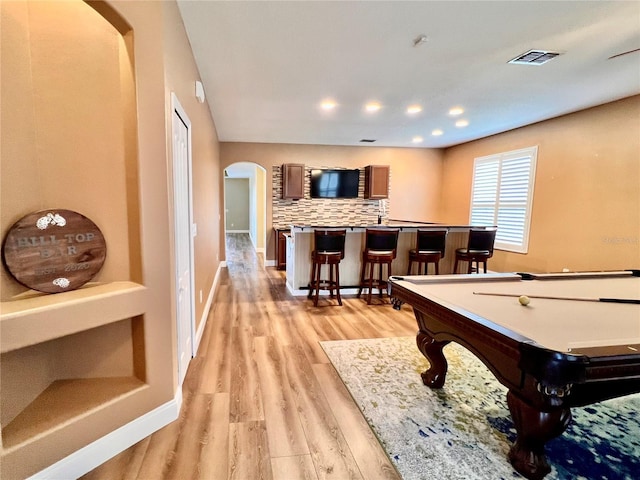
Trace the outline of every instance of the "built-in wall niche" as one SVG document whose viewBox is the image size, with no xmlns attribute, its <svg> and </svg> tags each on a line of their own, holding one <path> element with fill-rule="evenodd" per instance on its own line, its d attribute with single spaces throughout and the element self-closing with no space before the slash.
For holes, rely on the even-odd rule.
<svg viewBox="0 0 640 480">
<path fill-rule="evenodd" d="M 3 398 L 1 415 L 2 445 L 4 449 L 10 449 L 58 426 L 102 407 L 120 397 L 145 387 L 143 316 L 138 316 L 16 350 L 2 353 L 0 363 L 0 378 Z"/>
<path fill-rule="evenodd" d="M 150 306 L 143 278 L 140 222 L 137 108 L 133 32 L 127 22 L 107 2 L 4 2 L 0 11 L 2 25 L 12 26 L 2 30 L 2 77 L 2 114 L 13 121 L 3 124 L 0 188 L 0 239 L 15 222 L 29 213 L 45 209 L 68 209 L 89 217 L 101 230 L 107 245 L 106 261 L 91 282 L 74 291 L 52 294 L 33 292 L 4 272 L 0 277 L 0 429 L 0 478 L 28 478 L 139 417 L 155 405 L 152 382 L 144 359 L 149 348 L 144 342 L 144 319 Z"/>
<path fill-rule="evenodd" d="M 379 214 L 385 219 L 389 211 L 389 199 L 365 199 L 365 168 L 360 168 L 358 198 L 323 199 L 311 198 L 310 174 L 312 169 L 337 169 L 337 167 L 327 166 L 305 166 L 304 185 L 304 197 L 294 200 L 281 198 L 282 184 L 283 178 L 280 166 L 273 166 L 272 171 L 272 224 L 274 228 L 287 228 L 292 225 L 353 226 L 377 225 Z"/>
<path fill-rule="evenodd" d="M 67 209 L 81 214 L 92 220 L 101 230 L 107 245 L 107 255 L 104 264 L 93 280 L 102 283 L 125 280 L 141 283 L 139 204 L 135 83 L 132 68 L 132 53 L 125 37 L 99 13 L 86 2 L 6 2 L 0 11 L 10 29 L 3 30 L 2 69 L 11 80 L 2 84 L 2 113 L 14 121 L 3 123 L 0 202 L 3 208 L 0 230 L 2 239 L 11 225 L 29 213 L 45 210 Z M 0 301 L 9 302 L 30 290 L 7 275 L 0 275 Z"/>
</svg>

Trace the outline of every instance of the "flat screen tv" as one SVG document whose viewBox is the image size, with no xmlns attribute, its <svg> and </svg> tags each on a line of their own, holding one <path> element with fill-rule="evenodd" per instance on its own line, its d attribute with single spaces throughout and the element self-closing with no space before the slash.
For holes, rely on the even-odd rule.
<svg viewBox="0 0 640 480">
<path fill-rule="evenodd" d="M 358 198 L 359 177 L 360 173 L 359 169 L 349 170 L 313 169 L 311 171 L 310 190 L 311 198 Z"/>
</svg>

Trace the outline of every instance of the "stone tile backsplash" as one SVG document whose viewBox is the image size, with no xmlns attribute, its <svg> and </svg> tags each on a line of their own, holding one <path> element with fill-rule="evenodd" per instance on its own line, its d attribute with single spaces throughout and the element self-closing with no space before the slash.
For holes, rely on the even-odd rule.
<svg viewBox="0 0 640 480">
<path fill-rule="evenodd" d="M 272 166 L 272 173 L 273 182 L 272 191 L 272 223 L 274 228 L 287 228 L 291 225 L 342 226 L 360 226 L 377 224 L 378 215 L 382 213 L 386 219 L 389 209 L 389 199 L 375 200 L 364 199 L 364 182 L 365 172 L 364 168 L 360 168 L 360 176 L 358 198 L 350 199 L 310 199 L 310 170 L 317 168 L 325 168 L 338 169 L 334 167 L 305 167 L 304 198 L 299 200 L 282 199 L 282 172 L 280 166 Z"/>
</svg>

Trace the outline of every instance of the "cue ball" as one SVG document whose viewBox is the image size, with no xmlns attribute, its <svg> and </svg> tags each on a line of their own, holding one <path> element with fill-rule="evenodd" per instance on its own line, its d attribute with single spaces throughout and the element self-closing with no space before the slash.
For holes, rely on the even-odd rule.
<svg viewBox="0 0 640 480">
<path fill-rule="evenodd" d="M 521 305 L 526 306 L 530 303 L 530 299 L 528 296 L 524 295 L 523 295 L 519 297 L 518 300 Z"/>
</svg>

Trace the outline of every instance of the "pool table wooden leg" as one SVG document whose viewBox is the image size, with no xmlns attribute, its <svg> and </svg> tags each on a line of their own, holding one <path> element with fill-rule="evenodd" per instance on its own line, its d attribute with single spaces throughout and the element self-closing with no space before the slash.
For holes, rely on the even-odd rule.
<svg viewBox="0 0 640 480">
<path fill-rule="evenodd" d="M 571 419 L 571 413 L 569 408 L 557 408 L 547 412 L 542 412 L 528 404 L 516 395 L 509 391 L 507 395 L 507 401 L 518 437 L 509 452 L 508 457 L 513 467 L 521 474 L 528 479 L 539 480 L 548 474 L 551 469 L 547 461 L 544 450 L 546 442 L 562 434 L 567 427 Z"/>
<path fill-rule="evenodd" d="M 448 364 L 442 352 L 443 347 L 449 343 L 448 341 L 444 342 L 440 342 L 435 340 L 424 332 L 420 331 L 416 339 L 417 345 L 422 354 L 426 357 L 430 364 L 430 368 L 420 375 L 425 385 L 431 388 L 442 388 L 445 382 Z"/>
</svg>

